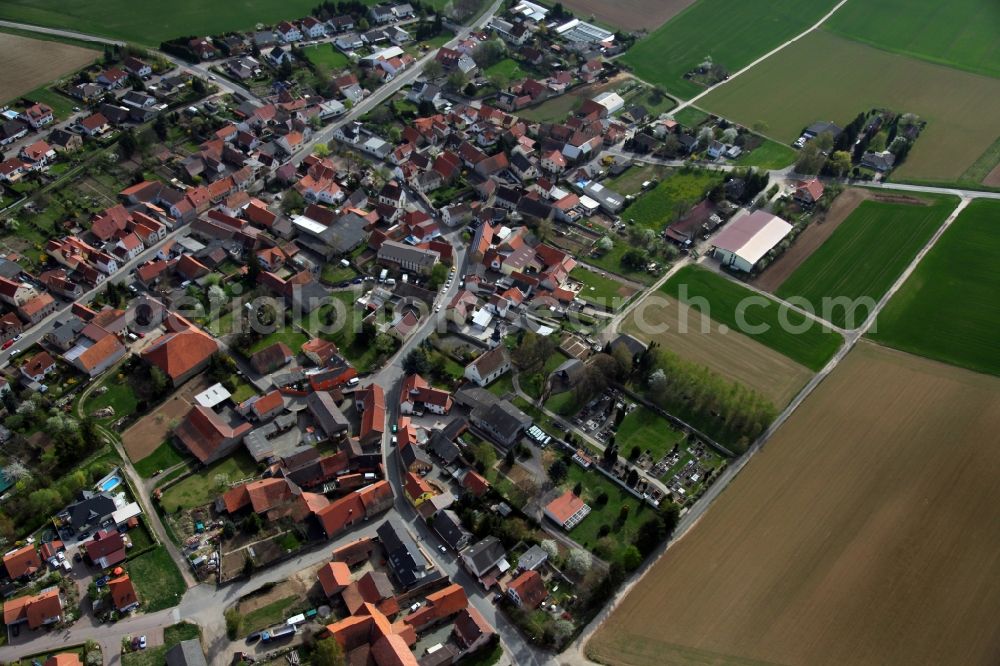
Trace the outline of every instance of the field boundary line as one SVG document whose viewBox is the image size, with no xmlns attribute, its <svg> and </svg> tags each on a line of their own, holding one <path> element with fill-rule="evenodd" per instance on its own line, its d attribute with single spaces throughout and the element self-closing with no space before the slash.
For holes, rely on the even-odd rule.
<svg viewBox="0 0 1000 666">
<path fill-rule="evenodd" d="M 691 105 L 726 83 L 738 77 L 792 44 L 818 29 L 849 0 L 840 0 L 831 10 L 810 27 L 769 51 L 737 71 L 729 75 L 729 77 L 713 85 L 670 110 L 670 113 L 675 113 Z M 666 91 L 669 96 L 677 97 L 671 93 Z"/>
<path fill-rule="evenodd" d="M 749 448 L 746 453 L 724 469 L 715 481 L 689 511 L 682 516 L 671 538 L 665 543 L 660 545 L 657 550 L 616 592 L 608 604 L 588 624 L 561 657 L 574 664 L 595 664 L 586 655 L 586 645 L 600 627 L 646 574 L 664 557 L 671 547 L 686 536 L 739 473 L 791 416 L 794 412 L 847 355 L 870 328 L 883 308 L 974 197 L 962 195 L 959 203 L 879 301 L 876 307 L 863 325 L 845 337 L 845 343 L 820 371 L 816 373 Z"/>
</svg>

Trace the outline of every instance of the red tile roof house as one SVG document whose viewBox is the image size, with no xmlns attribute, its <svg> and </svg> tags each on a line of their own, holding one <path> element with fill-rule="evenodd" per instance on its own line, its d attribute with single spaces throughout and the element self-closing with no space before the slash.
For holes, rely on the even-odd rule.
<svg viewBox="0 0 1000 666">
<path fill-rule="evenodd" d="M 192 408 L 185 418 L 174 430 L 174 434 L 183 445 L 204 464 L 208 464 L 224 457 L 233 451 L 242 441 L 244 436 L 252 429 L 252 425 L 245 421 L 234 424 L 229 422 L 208 408 L 199 405 Z"/>
<path fill-rule="evenodd" d="M 317 571 L 317 576 L 323 590 L 327 597 L 332 597 L 340 592 L 352 582 L 350 570 L 346 563 L 334 561 L 324 565 Z"/>
<path fill-rule="evenodd" d="M 43 351 L 30 358 L 25 364 L 21 366 L 21 372 L 24 377 L 28 379 L 39 383 L 43 382 L 47 374 L 55 369 L 56 363 L 55 359 L 47 352 Z"/>
<path fill-rule="evenodd" d="M 28 324 L 33 325 L 37 323 L 55 311 L 57 304 L 54 298 L 48 293 L 43 293 L 33 298 L 19 307 L 18 308 L 18 313 Z"/>
<path fill-rule="evenodd" d="M 798 201 L 806 205 L 813 205 L 823 196 L 824 190 L 823 183 L 814 178 L 807 181 L 799 183 L 793 197 Z"/>
<path fill-rule="evenodd" d="M 359 439 L 362 446 L 371 446 L 381 442 L 384 434 L 385 425 L 385 400 L 383 388 L 375 383 L 363 389 L 355 391 L 355 402 L 357 409 L 362 412 Z"/>
<path fill-rule="evenodd" d="M 493 636 L 495 632 L 490 624 L 474 606 L 471 605 L 459 612 L 455 619 L 453 633 L 457 643 L 468 653 L 474 652 L 487 643 Z"/>
<path fill-rule="evenodd" d="M 3 563 L 8 575 L 12 580 L 16 580 L 32 576 L 42 568 L 42 561 L 34 545 L 30 544 L 21 548 L 8 552 L 3 558 Z"/>
<path fill-rule="evenodd" d="M 141 358 L 151 365 L 157 367 L 167 375 L 175 387 L 180 385 L 206 368 L 211 358 L 219 349 L 217 342 L 207 334 L 196 328 L 181 317 L 173 316 L 167 319 L 168 332 L 155 341 L 141 353 Z"/>
<path fill-rule="evenodd" d="M 544 515 L 567 531 L 571 530 L 589 514 L 591 508 L 586 504 L 570 490 L 545 506 Z"/>
<path fill-rule="evenodd" d="M 110 125 L 107 119 L 99 112 L 81 120 L 79 123 L 84 133 L 91 137 L 100 135 L 106 132 L 110 129 Z"/>
<path fill-rule="evenodd" d="M 62 618 L 63 600 L 58 587 L 53 586 L 45 589 L 36 595 L 28 595 L 6 601 L 3 605 L 4 621 L 8 627 L 26 622 L 29 628 L 33 630 L 43 626 L 60 622 Z"/>
<path fill-rule="evenodd" d="M 464 588 L 457 584 L 453 584 L 427 596 L 425 605 L 421 609 L 406 616 L 403 621 L 417 631 L 421 631 L 453 616 L 468 606 L 468 600 Z"/>
<path fill-rule="evenodd" d="M 126 546 L 123 536 L 116 530 L 100 530 L 95 534 L 93 539 L 85 542 L 84 546 L 87 556 L 92 564 L 102 569 L 111 567 L 125 560 L 126 556 Z"/>
<path fill-rule="evenodd" d="M 413 414 L 415 410 L 423 409 L 439 415 L 445 415 L 450 411 L 453 401 L 451 394 L 447 391 L 432 387 L 419 375 L 414 374 L 405 376 L 400 394 L 400 410 L 402 414 Z"/>
<path fill-rule="evenodd" d="M 138 607 L 139 603 L 135 590 L 130 578 L 127 574 L 108 581 L 108 585 L 114 607 L 119 613 L 126 613 Z"/>
<path fill-rule="evenodd" d="M 533 570 L 524 572 L 508 585 L 507 593 L 513 602 L 520 607 L 530 610 L 535 610 L 548 595 L 543 579 L 538 572 Z"/>
<path fill-rule="evenodd" d="M 250 362 L 255 371 L 262 375 L 271 373 L 283 367 L 295 359 L 295 354 L 284 342 L 278 342 L 264 348 L 253 354 L 250 359 Z"/>
</svg>

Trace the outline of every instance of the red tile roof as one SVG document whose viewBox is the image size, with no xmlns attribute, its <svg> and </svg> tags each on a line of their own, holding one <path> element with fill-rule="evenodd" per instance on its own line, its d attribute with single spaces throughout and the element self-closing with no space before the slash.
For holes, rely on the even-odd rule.
<svg viewBox="0 0 1000 666">
<path fill-rule="evenodd" d="M 134 604 L 138 601 L 135 590 L 130 578 L 127 574 L 120 577 L 110 580 L 108 584 L 113 603 L 116 609 L 120 610 Z"/>
<path fill-rule="evenodd" d="M 40 570 L 42 564 L 41 559 L 34 545 L 30 544 L 19 549 L 7 553 L 3 558 L 3 562 L 10 578 L 15 579 L 25 576 L 29 576 Z"/>
<path fill-rule="evenodd" d="M 211 459 L 219 448 L 227 440 L 241 437 L 252 428 L 249 423 L 242 423 L 233 428 L 210 409 L 199 405 L 192 408 L 186 417 L 175 430 L 175 434 L 180 440 L 200 461 L 205 462 Z"/>
<path fill-rule="evenodd" d="M 143 359 L 160 369 L 175 382 L 207 360 L 218 351 L 218 343 L 204 332 L 190 326 L 183 330 L 163 335 L 141 354 Z"/>
<path fill-rule="evenodd" d="M 509 589 L 514 591 L 524 607 L 530 609 L 534 609 L 538 607 L 548 594 L 547 590 L 541 577 L 537 571 L 532 570 L 523 573 L 510 583 Z"/>
<path fill-rule="evenodd" d="M 351 575 L 348 566 L 342 562 L 329 562 L 321 567 L 317 572 L 317 576 L 325 594 L 329 597 L 339 592 L 351 583 Z"/>
</svg>

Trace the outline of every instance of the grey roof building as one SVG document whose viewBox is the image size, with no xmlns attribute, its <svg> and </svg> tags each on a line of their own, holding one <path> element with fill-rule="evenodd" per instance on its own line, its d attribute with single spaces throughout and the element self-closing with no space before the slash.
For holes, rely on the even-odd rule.
<svg viewBox="0 0 1000 666">
<path fill-rule="evenodd" d="M 440 577 L 439 573 L 420 551 L 416 543 L 404 526 L 398 520 L 388 520 L 376 530 L 385 555 L 387 564 L 392 575 L 398 585 L 407 590 Z"/>
<path fill-rule="evenodd" d="M 506 552 L 498 538 L 493 536 L 488 536 L 475 544 L 464 549 L 460 554 L 464 565 L 475 577 L 481 577 L 494 567 L 499 565 L 505 560 Z"/>
<path fill-rule="evenodd" d="M 209 666 L 198 639 L 190 639 L 180 642 L 167 651 L 165 658 L 167 666 Z"/>
<path fill-rule="evenodd" d="M 326 391 L 316 391 L 309 394 L 306 399 L 307 407 L 327 437 L 332 438 L 346 432 L 349 428 L 349 423 L 347 419 L 336 405 L 330 393 Z"/>
<path fill-rule="evenodd" d="M 449 547 L 456 551 L 460 551 L 466 547 L 471 539 L 471 535 L 468 531 L 464 529 L 458 516 L 455 512 L 449 509 L 444 509 L 436 513 L 433 519 L 433 528 Z"/>
<path fill-rule="evenodd" d="M 440 258 L 439 252 L 431 250 L 426 250 L 392 240 L 385 240 L 379 249 L 377 256 L 379 262 L 397 265 L 400 269 L 422 274 L 428 274 Z"/>
</svg>

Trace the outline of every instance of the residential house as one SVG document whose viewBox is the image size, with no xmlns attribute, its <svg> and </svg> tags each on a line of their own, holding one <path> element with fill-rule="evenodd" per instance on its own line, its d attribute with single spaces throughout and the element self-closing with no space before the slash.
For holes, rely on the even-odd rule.
<svg viewBox="0 0 1000 666">
<path fill-rule="evenodd" d="M 456 513 L 449 509 L 444 509 L 436 513 L 432 521 L 432 527 L 451 549 L 458 552 L 466 548 L 471 540 L 472 536 L 463 526 L 460 519 Z"/>
<path fill-rule="evenodd" d="M 210 336 L 182 318 L 173 315 L 168 320 L 167 332 L 141 352 L 141 359 L 158 368 L 166 374 L 174 386 L 179 386 L 206 368 L 211 358 L 219 349 L 217 342 Z"/>
<path fill-rule="evenodd" d="M 565 530 L 570 531 L 585 518 L 591 511 L 590 507 L 570 490 L 553 500 L 544 507 L 544 515 Z"/>
<path fill-rule="evenodd" d="M 125 560 L 126 556 L 126 544 L 122 535 L 115 529 L 103 529 L 96 532 L 92 538 L 84 543 L 84 549 L 90 563 L 102 570 L 116 565 Z"/>
<path fill-rule="evenodd" d="M 502 344 L 481 355 L 466 366 L 464 373 L 465 378 L 484 388 L 511 369 L 509 353 Z"/>
<path fill-rule="evenodd" d="M 53 111 L 48 105 L 41 103 L 35 103 L 24 111 L 22 116 L 33 129 L 37 130 L 53 122 L 54 118 Z"/>
<path fill-rule="evenodd" d="M 41 351 L 33 356 L 21 366 L 20 370 L 22 375 L 27 379 L 38 383 L 42 383 L 47 375 L 56 368 L 56 360 L 46 351 Z"/>
<path fill-rule="evenodd" d="M 548 595 L 543 579 L 537 571 L 529 570 L 521 574 L 508 585 L 507 594 L 516 605 L 527 610 L 535 610 Z"/>
<path fill-rule="evenodd" d="M 435 414 L 444 415 L 450 411 L 453 401 L 450 392 L 432 387 L 420 375 L 412 374 L 404 378 L 400 393 L 400 410 L 402 414 L 411 414 L 425 410 Z"/>
<path fill-rule="evenodd" d="M 440 254 L 436 251 L 412 246 L 392 240 L 385 240 L 378 249 L 377 256 L 378 263 L 395 266 L 402 270 L 424 275 L 428 275 L 440 259 Z"/>
<path fill-rule="evenodd" d="M 109 590 L 113 607 L 121 614 L 127 613 L 139 607 L 139 603 L 135 589 L 128 574 L 111 579 L 108 583 Z"/>
<path fill-rule="evenodd" d="M 798 184 L 794 193 L 794 199 L 804 205 L 809 206 L 814 205 L 822 196 L 824 191 L 824 187 L 821 181 L 817 177 Z"/>
<path fill-rule="evenodd" d="M 233 451 L 242 442 L 243 438 L 252 428 L 251 424 L 230 414 L 220 414 L 206 407 L 196 404 L 174 430 L 174 435 L 182 445 L 204 464 L 208 464 L 224 457 Z"/>
<path fill-rule="evenodd" d="M 485 584 L 488 589 L 494 583 L 487 578 L 488 574 L 506 571 L 509 566 L 506 561 L 506 551 L 496 536 L 489 536 L 476 543 L 464 549 L 460 554 L 460 558 L 463 565 L 471 574 Z"/>
<path fill-rule="evenodd" d="M 43 626 L 54 624 L 62 621 L 63 599 L 58 586 L 52 586 L 41 591 L 35 595 L 27 595 L 5 601 L 3 605 L 4 620 L 8 628 L 15 625 L 26 623 L 29 629 L 35 630 Z"/>
<path fill-rule="evenodd" d="M 303 38 L 302 32 L 293 24 L 287 21 L 281 21 L 276 27 L 275 31 L 278 37 L 285 43 L 289 43 L 302 40 Z"/>
<path fill-rule="evenodd" d="M 26 579 L 31 577 L 42 570 L 42 561 L 34 544 L 29 544 L 20 548 L 7 552 L 3 557 L 3 563 L 8 577 L 12 580 Z"/>
</svg>

